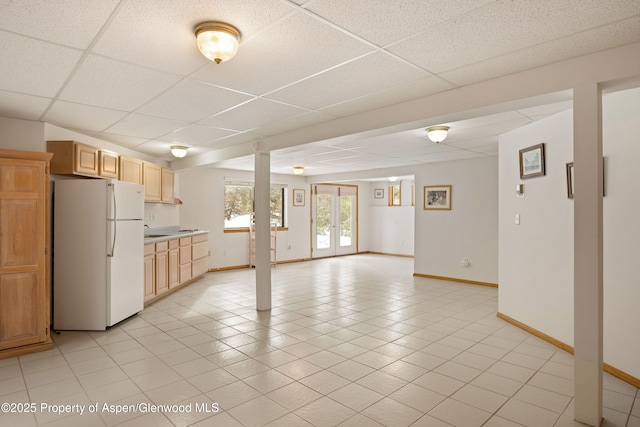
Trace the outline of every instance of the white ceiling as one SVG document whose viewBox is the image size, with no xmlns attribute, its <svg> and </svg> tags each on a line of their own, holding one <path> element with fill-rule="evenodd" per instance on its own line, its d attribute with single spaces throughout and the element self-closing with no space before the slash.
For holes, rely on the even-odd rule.
<svg viewBox="0 0 640 427">
<path fill-rule="evenodd" d="M 169 161 L 168 146 L 177 143 L 190 146 L 189 156 L 196 156 L 317 124 L 598 51 L 640 41 L 640 2 L 636 0 L 229 0 L 101 0 L 93 3 L 85 0 L 0 0 L 0 115 L 47 122 Z M 272 172 L 290 173 L 293 164 L 303 164 L 308 175 L 381 168 L 439 161 L 497 155 L 497 135 L 572 106 L 569 100 L 452 123 L 449 138 L 440 146 L 429 142 L 423 128 L 364 138 L 320 142 L 278 150 L 272 153 Z M 193 29 L 200 21 L 219 20 L 238 26 L 243 35 L 238 55 L 220 66 L 203 58 L 197 50 Z M 216 164 L 225 168 L 252 169 L 253 159 L 241 157 Z"/>
</svg>

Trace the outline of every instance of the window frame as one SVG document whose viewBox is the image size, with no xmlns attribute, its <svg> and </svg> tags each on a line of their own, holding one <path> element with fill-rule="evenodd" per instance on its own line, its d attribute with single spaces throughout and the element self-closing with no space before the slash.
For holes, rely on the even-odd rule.
<svg viewBox="0 0 640 427">
<path fill-rule="evenodd" d="M 223 233 L 249 232 L 250 226 L 230 227 L 226 226 L 227 192 L 227 187 L 250 187 L 251 207 L 251 212 L 248 212 L 249 214 L 255 212 L 255 184 L 252 182 L 243 182 L 229 181 L 225 180 L 224 185 L 223 208 L 225 212 L 224 217 L 225 224 L 223 228 Z M 286 208 L 287 192 L 287 185 L 278 184 L 270 186 L 270 204 L 271 202 L 271 191 L 276 189 L 280 190 L 281 200 L 279 204 L 281 213 L 280 222 L 277 226 L 277 230 L 289 230 L 286 226 L 288 213 Z M 272 215 L 269 220 L 273 219 Z"/>
</svg>

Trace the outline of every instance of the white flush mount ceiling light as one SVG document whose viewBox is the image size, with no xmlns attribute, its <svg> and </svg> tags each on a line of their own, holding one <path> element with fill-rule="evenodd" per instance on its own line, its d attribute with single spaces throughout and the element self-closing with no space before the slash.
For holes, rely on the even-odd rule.
<svg viewBox="0 0 640 427">
<path fill-rule="evenodd" d="M 199 50 L 206 58 L 219 64 L 229 60 L 236 54 L 241 34 L 239 30 L 232 25 L 220 22 L 204 22 L 197 25 L 195 29 L 195 33 Z"/>
<path fill-rule="evenodd" d="M 428 138 L 433 142 L 439 143 L 445 140 L 448 134 L 449 128 L 448 126 L 433 126 L 426 129 Z"/>
<path fill-rule="evenodd" d="M 304 166 L 294 166 L 293 169 L 294 174 L 297 175 L 302 175 L 304 171 Z"/>
<path fill-rule="evenodd" d="M 174 157 L 178 158 L 182 158 L 186 156 L 188 148 L 189 147 L 183 146 L 175 145 L 170 147 L 171 153 Z"/>
<path fill-rule="evenodd" d="M 391 176 L 390 178 L 389 176 L 389 181 L 392 182 L 393 182 L 397 181 L 397 177 L 395 176 Z"/>
</svg>

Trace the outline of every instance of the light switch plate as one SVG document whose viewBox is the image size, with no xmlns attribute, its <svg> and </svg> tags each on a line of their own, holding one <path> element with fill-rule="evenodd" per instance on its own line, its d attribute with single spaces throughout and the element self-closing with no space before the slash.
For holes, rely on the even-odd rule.
<svg viewBox="0 0 640 427">
<path fill-rule="evenodd" d="M 520 216 L 521 215 L 517 214 L 515 216 L 515 224 L 518 225 L 520 224 Z"/>
</svg>

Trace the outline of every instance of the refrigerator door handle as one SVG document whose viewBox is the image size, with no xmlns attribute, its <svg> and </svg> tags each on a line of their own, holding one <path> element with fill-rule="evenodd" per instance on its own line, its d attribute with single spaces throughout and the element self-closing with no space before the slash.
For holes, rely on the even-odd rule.
<svg viewBox="0 0 640 427">
<path fill-rule="evenodd" d="M 116 201 L 115 188 L 114 184 L 107 184 L 111 188 L 111 192 L 113 204 L 113 218 L 107 221 L 113 224 L 113 235 L 110 253 L 107 254 L 107 257 L 114 257 L 115 248 L 117 233 L 117 210 Z"/>
</svg>

